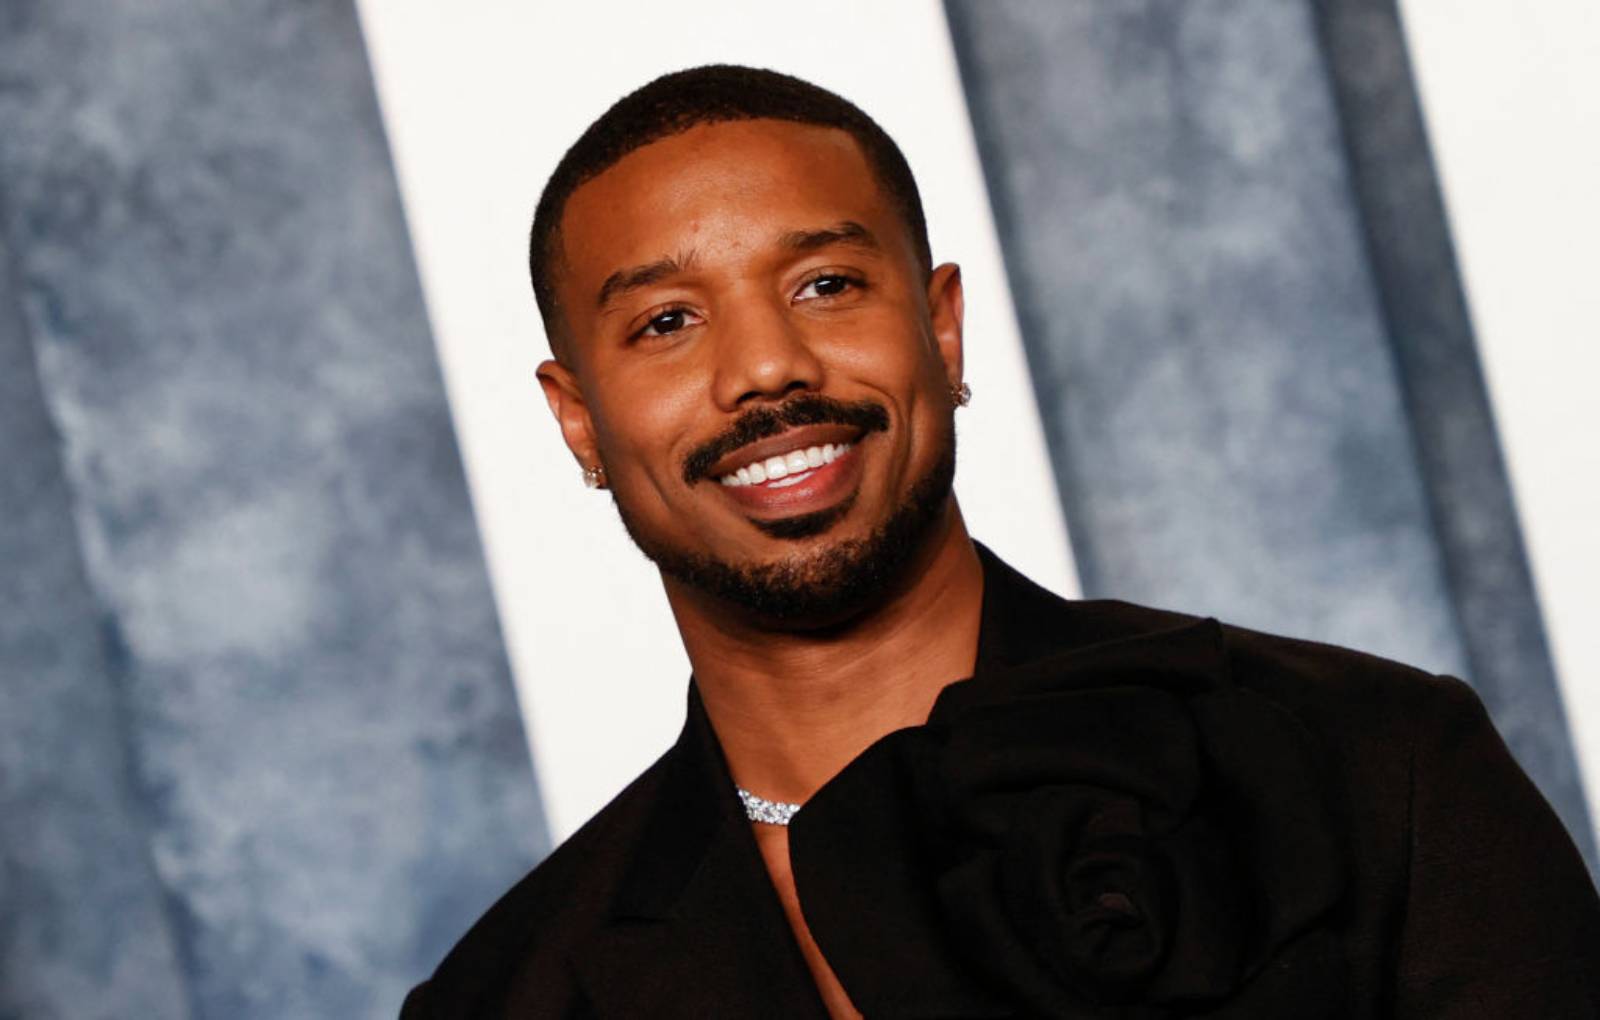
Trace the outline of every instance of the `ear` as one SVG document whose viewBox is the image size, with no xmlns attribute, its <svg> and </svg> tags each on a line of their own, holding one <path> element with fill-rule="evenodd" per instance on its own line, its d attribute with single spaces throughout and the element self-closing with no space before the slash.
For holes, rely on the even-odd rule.
<svg viewBox="0 0 1600 1020">
<path fill-rule="evenodd" d="M 568 367 L 554 360 L 544 360 L 537 369 L 537 376 L 552 414 L 556 420 L 566 444 L 582 468 L 600 465 L 593 423 L 576 377 Z"/>
<path fill-rule="evenodd" d="M 947 380 L 953 388 L 963 380 L 963 334 L 964 298 L 959 265 L 952 263 L 944 263 L 935 268 L 930 275 L 927 292 L 933 337 L 946 370 Z"/>
</svg>

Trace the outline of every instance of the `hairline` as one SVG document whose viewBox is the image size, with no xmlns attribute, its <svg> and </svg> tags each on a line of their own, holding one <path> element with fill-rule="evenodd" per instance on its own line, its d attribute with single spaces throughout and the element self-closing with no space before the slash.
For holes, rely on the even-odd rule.
<svg viewBox="0 0 1600 1020">
<path fill-rule="evenodd" d="M 636 153 L 699 128 L 758 121 L 841 133 L 852 143 L 866 165 L 881 199 L 888 205 L 911 247 L 913 260 L 925 278 L 932 272 L 931 252 L 921 243 L 904 203 L 897 198 L 886 171 L 857 133 L 843 126 L 805 119 L 765 115 L 749 116 L 723 114 L 698 118 L 659 135 L 619 155 L 611 161 L 577 178 L 567 190 L 558 208 L 552 211 L 553 219 L 541 254 L 552 300 L 552 322 L 546 321 L 547 338 L 555 361 L 571 369 L 572 336 L 566 320 L 564 303 L 557 297 L 556 281 L 568 268 L 564 243 L 565 219 L 573 197 L 584 187 L 605 174 Z"/>
</svg>

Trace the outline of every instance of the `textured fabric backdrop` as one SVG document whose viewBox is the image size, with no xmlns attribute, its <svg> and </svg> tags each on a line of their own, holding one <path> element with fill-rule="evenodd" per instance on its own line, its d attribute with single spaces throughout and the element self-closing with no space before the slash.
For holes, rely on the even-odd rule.
<svg viewBox="0 0 1600 1020">
<path fill-rule="evenodd" d="M 24 1017 L 376 1017 L 394 1014 L 406 985 L 428 971 L 465 926 L 547 848 L 530 764 L 354 12 L 347 4 L 103 2 L 0 5 L 0 218 L 9 286 L 0 290 L 5 567 L 0 700 L 0 1015 Z"/>
<path fill-rule="evenodd" d="M 1231 622 L 1368 650 L 1473 682 L 1517 757 L 1556 806 L 1595 870 L 1593 835 L 1468 321 L 1395 9 L 1387 0 L 1263 4 L 1248 0 L 1080 2 L 946 0 L 1085 592 L 1216 615 Z"/>
<path fill-rule="evenodd" d="M 0 10 L 0 813 L 0 1017 L 384 1017 L 498 892 L 550 845 L 361 35 L 351 4 L 12 1 Z M 945 3 L 1083 589 L 1365 648 L 1468 678 L 1591 859 L 1591 832 L 1394 8 L 1379 0 L 1263 4 L 1247 0 L 949 0 Z"/>
</svg>

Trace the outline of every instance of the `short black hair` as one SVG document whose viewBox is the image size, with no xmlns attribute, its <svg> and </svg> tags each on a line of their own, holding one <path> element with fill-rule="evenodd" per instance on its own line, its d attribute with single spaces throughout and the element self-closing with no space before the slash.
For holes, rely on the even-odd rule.
<svg viewBox="0 0 1600 1020">
<path fill-rule="evenodd" d="M 772 119 L 844 130 L 858 143 L 881 186 L 903 219 L 924 273 L 931 269 L 932 259 L 920 195 L 908 163 L 890 136 L 860 108 L 838 95 L 799 78 L 769 70 L 733 65 L 707 65 L 662 75 L 619 100 L 587 128 L 561 159 L 542 192 L 534 217 L 529 244 L 529 268 L 535 295 L 554 352 L 561 358 L 565 344 L 554 286 L 561 219 L 570 196 L 583 184 L 596 177 L 639 148 L 702 124 L 755 119 Z"/>
</svg>

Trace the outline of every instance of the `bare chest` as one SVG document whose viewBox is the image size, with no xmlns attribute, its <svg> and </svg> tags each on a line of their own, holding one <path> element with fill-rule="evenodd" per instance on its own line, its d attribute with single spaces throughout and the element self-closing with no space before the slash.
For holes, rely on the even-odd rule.
<svg viewBox="0 0 1600 1020">
<path fill-rule="evenodd" d="M 770 877 L 779 896 L 784 912 L 827 1009 L 834 1020 L 860 1020 L 861 1014 L 855 1008 L 812 937 L 802 915 L 790 865 L 787 828 L 779 826 L 756 824 L 753 828 L 758 846 Z"/>
</svg>

